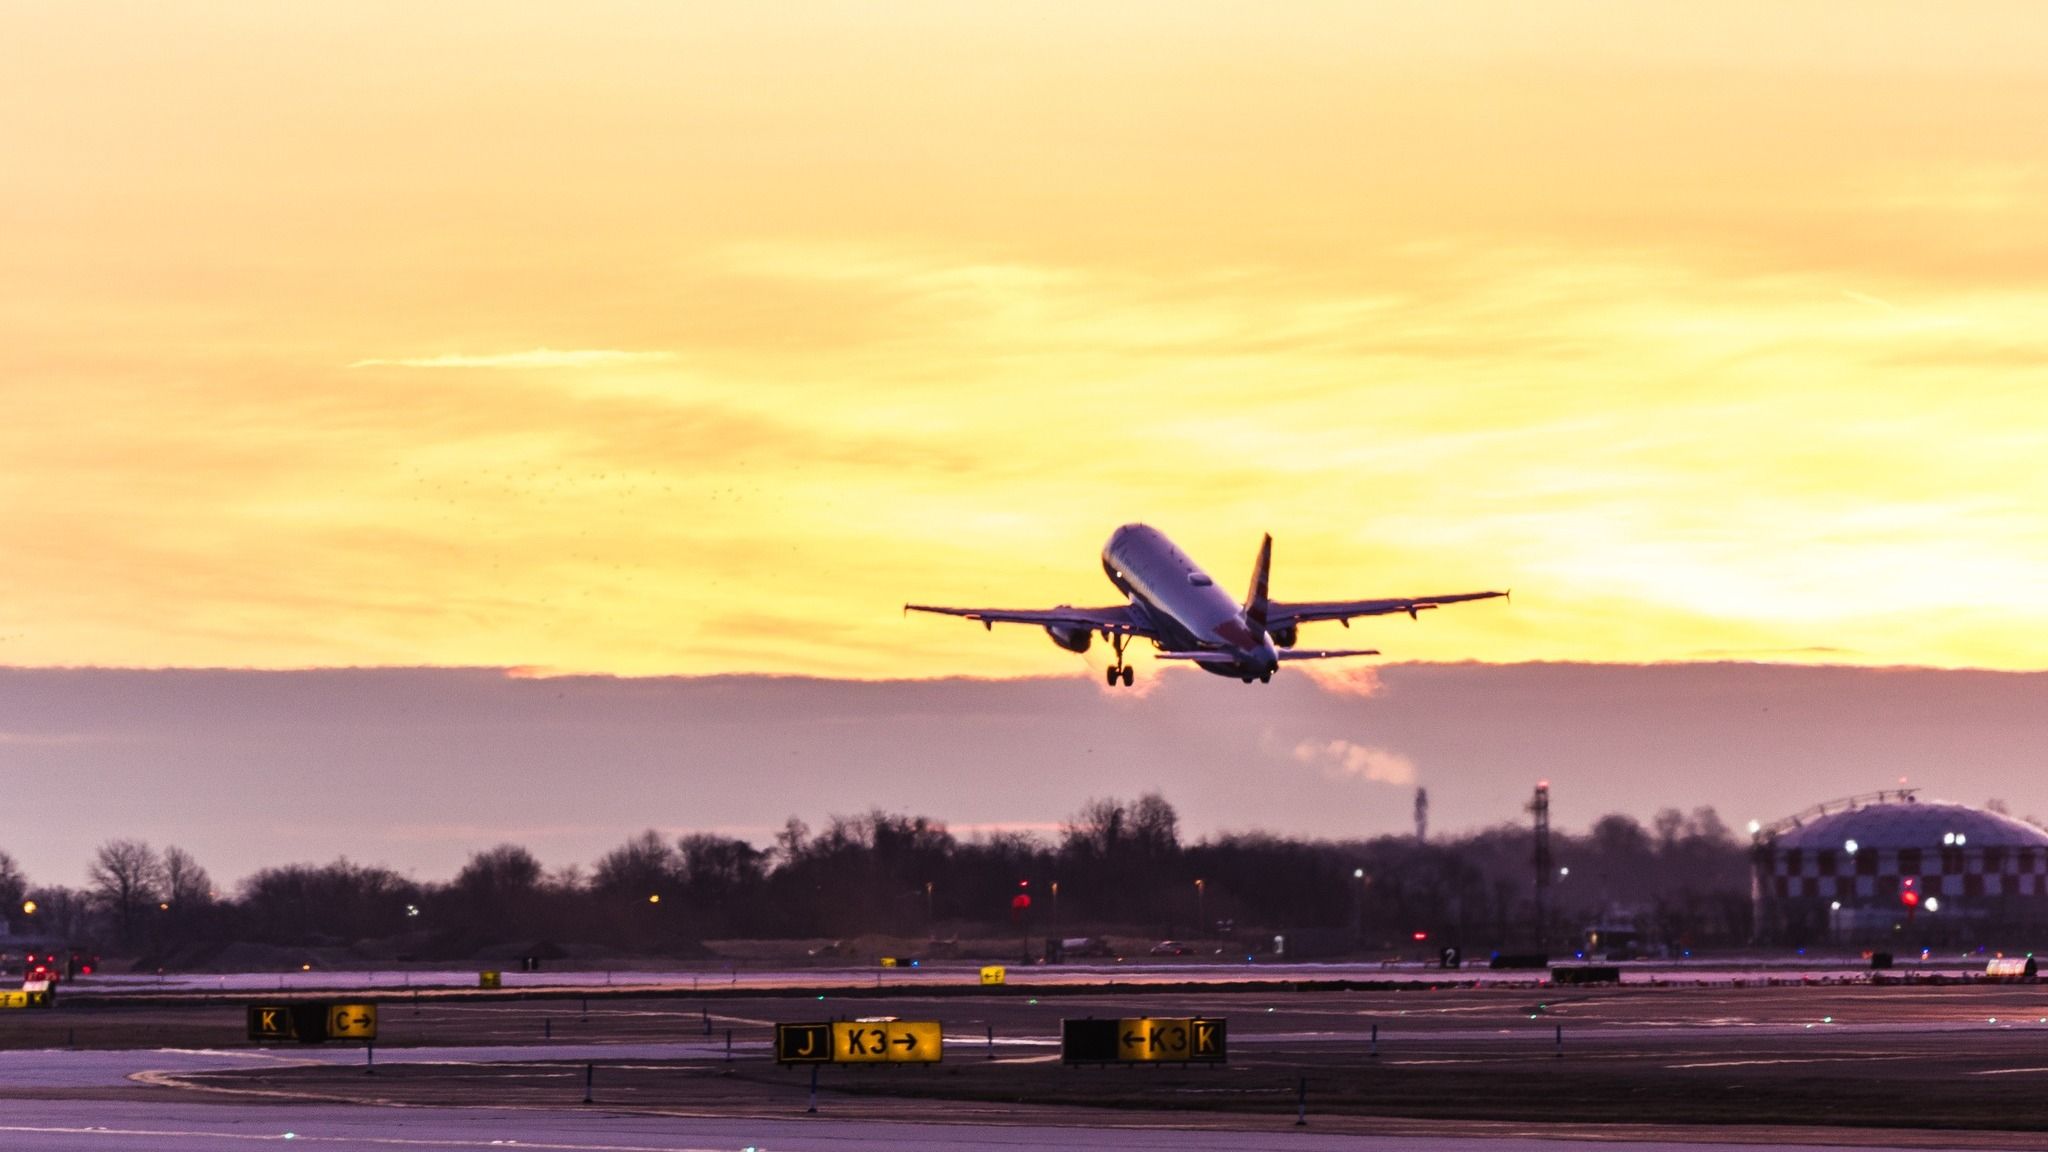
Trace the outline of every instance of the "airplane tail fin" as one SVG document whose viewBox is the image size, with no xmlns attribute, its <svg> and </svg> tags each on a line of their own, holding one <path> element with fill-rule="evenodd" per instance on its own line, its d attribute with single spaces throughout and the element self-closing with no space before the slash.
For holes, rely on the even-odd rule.
<svg viewBox="0 0 2048 1152">
<path fill-rule="evenodd" d="M 1267 533 L 1263 539 L 1253 571 L 1251 585 L 1243 606 L 1248 624 L 1257 632 L 1263 632 L 1267 625 L 1269 596 L 1268 589 L 1272 544 L 1272 537 Z"/>
</svg>

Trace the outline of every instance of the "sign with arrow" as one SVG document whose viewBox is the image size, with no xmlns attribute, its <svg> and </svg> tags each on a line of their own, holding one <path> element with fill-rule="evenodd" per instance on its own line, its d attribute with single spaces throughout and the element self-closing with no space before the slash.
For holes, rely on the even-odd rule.
<svg viewBox="0 0 2048 1152">
<path fill-rule="evenodd" d="M 337 1004 L 328 1007 L 326 1034 L 330 1039 L 355 1039 L 369 1041 L 377 1038 L 377 1007 L 373 1004 Z"/>
<path fill-rule="evenodd" d="M 1118 1019 L 1063 1020 L 1062 1059 L 1068 1063 L 1227 1063 L 1227 1021 L 1209 1018 L 1122 1018 Z"/>
<path fill-rule="evenodd" d="M 936 1021 L 904 1021 L 889 1019 L 816 1023 L 788 1023 L 776 1025 L 776 1057 L 779 1064 L 940 1063 L 943 1050 L 942 1025 Z"/>
<path fill-rule="evenodd" d="M 372 1003 L 335 1003 L 315 1001 L 301 1001 L 285 1004 L 258 1004 L 247 1007 L 247 1036 L 253 1042 L 274 1042 L 322 1043 L 330 1039 L 372 1041 L 377 1038 L 377 1006 Z"/>
<path fill-rule="evenodd" d="M 935 1063 L 942 1058 L 942 1029 L 937 1021 L 889 1021 L 841 1021 L 832 1024 L 832 1060 L 836 1063 Z"/>
</svg>

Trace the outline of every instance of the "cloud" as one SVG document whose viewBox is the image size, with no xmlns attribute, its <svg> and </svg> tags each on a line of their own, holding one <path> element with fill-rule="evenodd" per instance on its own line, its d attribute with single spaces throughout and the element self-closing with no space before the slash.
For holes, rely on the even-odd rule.
<svg viewBox="0 0 2048 1152">
<path fill-rule="evenodd" d="M 609 349 L 576 349 L 560 350 L 543 347 L 519 352 L 480 354 L 446 354 L 428 357 L 406 358 L 373 358 L 354 361 L 350 368 L 394 367 L 440 369 L 534 369 L 602 367 L 665 362 L 676 359 L 675 353 L 668 351 L 632 351 Z"/>
<path fill-rule="evenodd" d="M 1362 779 L 1369 782 L 1401 786 L 1413 785 L 1417 778 L 1415 765 L 1409 758 L 1397 753 L 1340 739 L 1324 741 L 1304 741 L 1296 745 L 1292 754 L 1295 759 L 1305 764 L 1321 766 L 1326 776 L 1332 779 Z"/>
<path fill-rule="evenodd" d="M 79 745 L 109 743 L 119 738 L 109 734 L 80 732 L 33 732 L 0 730 L 0 747 L 59 747 Z"/>
<path fill-rule="evenodd" d="M 1384 686 L 1377 667 L 1369 665 L 1354 665 L 1349 667 L 1310 668 L 1307 673 L 1325 690 L 1337 694 L 1366 698 L 1377 697 L 1382 691 Z"/>
</svg>

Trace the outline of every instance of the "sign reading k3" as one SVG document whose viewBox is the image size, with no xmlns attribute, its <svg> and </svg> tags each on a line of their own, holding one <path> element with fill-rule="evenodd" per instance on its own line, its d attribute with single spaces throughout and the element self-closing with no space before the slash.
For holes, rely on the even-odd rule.
<svg viewBox="0 0 2048 1152">
<path fill-rule="evenodd" d="M 1223 1063 L 1227 1061 L 1227 1032 L 1225 1020 L 1206 1018 L 1124 1018 L 1062 1021 L 1062 1059 L 1069 1063 Z"/>
<path fill-rule="evenodd" d="M 894 1063 L 926 1063 L 939 1061 L 942 1053 L 941 1027 L 937 1022 L 905 1021 L 880 1022 L 837 1022 L 832 1025 L 833 1059 L 839 1063 L 889 1062 Z"/>
<path fill-rule="evenodd" d="M 777 1061 L 786 1064 L 815 1063 L 855 1064 L 866 1063 L 936 1063 L 942 1059 L 943 1045 L 942 1027 L 938 1021 L 842 1021 L 822 1023 L 777 1024 L 776 1041 Z"/>
</svg>

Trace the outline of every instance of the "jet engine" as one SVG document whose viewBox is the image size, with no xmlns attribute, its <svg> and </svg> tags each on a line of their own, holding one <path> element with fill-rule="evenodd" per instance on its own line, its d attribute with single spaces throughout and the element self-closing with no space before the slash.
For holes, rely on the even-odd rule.
<svg viewBox="0 0 2048 1152">
<path fill-rule="evenodd" d="M 1297 642 L 1298 636 L 1298 626 L 1293 624 L 1288 624 L 1271 629 L 1269 633 L 1275 645 L 1281 648 L 1293 648 Z"/>
<path fill-rule="evenodd" d="M 1051 624 L 1044 628 L 1055 643 L 1067 650 L 1077 653 L 1084 653 L 1091 647 L 1093 632 L 1086 626 Z"/>
</svg>

